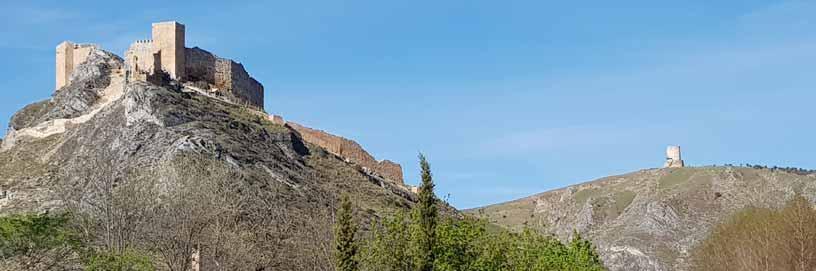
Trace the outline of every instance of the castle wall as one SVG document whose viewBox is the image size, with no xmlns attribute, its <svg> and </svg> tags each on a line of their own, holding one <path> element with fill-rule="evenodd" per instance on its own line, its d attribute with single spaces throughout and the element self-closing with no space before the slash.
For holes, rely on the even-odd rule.
<svg viewBox="0 0 816 271">
<path fill-rule="evenodd" d="M 160 55 L 160 66 L 162 70 L 169 74 L 171 78 L 177 80 L 183 78 L 185 67 L 185 26 L 174 21 L 169 22 L 152 23 L 152 35 L 154 48 Z"/>
<path fill-rule="evenodd" d="M 204 82 L 215 85 L 217 81 L 216 78 L 216 67 L 217 57 L 211 53 L 197 47 L 193 48 L 189 48 L 185 50 L 185 71 L 184 81 L 195 82 Z M 216 88 L 223 88 L 225 87 L 220 87 L 212 86 Z"/>
<path fill-rule="evenodd" d="M 247 73 L 242 64 L 229 60 L 229 80 L 224 83 L 230 86 L 231 94 L 240 101 L 244 101 L 250 105 L 260 108 L 264 108 L 264 90 L 262 85 Z"/>
<path fill-rule="evenodd" d="M 131 44 L 131 45 L 125 54 L 125 62 L 131 77 L 137 80 L 146 80 L 148 75 L 156 72 L 155 63 L 158 57 L 155 53 L 155 50 L 152 41 L 148 40 L 140 40 Z"/>
<path fill-rule="evenodd" d="M 137 80 L 162 82 L 168 78 L 163 77 L 162 71 L 171 77 L 169 79 L 190 83 L 195 87 L 207 90 L 235 103 L 248 105 L 262 110 L 264 106 L 264 90 L 262 85 L 248 74 L 241 64 L 231 60 L 222 58 L 199 48 L 185 48 L 185 26 L 176 22 L 160 22 L 152 24 L 152 34 L 153 40 L 143 40 L 132 43 L 125 55 L 126 65 L 131 79 Z"/>
<path fill-rule="evenodd" d="M 184 80 L 191 82 L 203 82 L 209 84 L 210 89 L 238 103 L 246 103 L 254 107 L 263 108 L 264 91 L 263 86 L 249 75 L 241 64 L 228 59 L 220 58 L 205 50 L 196 47 L 187 49 L 186 52 L 185 75 Z"/>
<path fill-rule="evenodd" d="M 293 122 L 286 122 L 287 125 L 299 133 L 304 141 L 317 145 L 336 155 L 344 158 L 361 166 L 373 171 L 378 174 L 399 184 L 404 184 L 403 173 L 400 165 L 387 160 L 378 161 L 358 144 L 354 141 L 345 138 L 330 134 L 324 131 L 312 129 Z"/>
</svg>

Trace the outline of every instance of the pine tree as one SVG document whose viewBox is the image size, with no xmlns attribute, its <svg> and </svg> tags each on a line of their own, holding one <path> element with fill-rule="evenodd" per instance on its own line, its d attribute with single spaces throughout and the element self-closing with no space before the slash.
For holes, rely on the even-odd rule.
<svg viewBox="0 0 816 271">
<path fill-rule="evenodd" d="M 433 182 L 430 166 L 423 154 L 419 155 L 421 170 L 421 177 L 422 181 L 419 190 L 419 201 L 415 207 L 414 216 L 415 234 L 413 239 L 414 245 L 414 257 L 415 267 L 417 271 L 432 271 L 435 258 L 434 250 L 436 239 L 435 233 L 436 229 L 438 213 L 434 191 L 435 184 Z"/>
<path fill-rule="evenodd" d="M 358 263 L 356 257 L 358 249 L 357 245 L 355 242 L 355 234 L 357 230 L 357 227 L 353 220 L 352 213 L 352 205 L 348 195 L 342 195 L 340 207 L 337 213 L 337 219 L 335 227 L 335 260 L 336 270 L 341 271 L 356 271 L 358 268 Z"/>
</svg>

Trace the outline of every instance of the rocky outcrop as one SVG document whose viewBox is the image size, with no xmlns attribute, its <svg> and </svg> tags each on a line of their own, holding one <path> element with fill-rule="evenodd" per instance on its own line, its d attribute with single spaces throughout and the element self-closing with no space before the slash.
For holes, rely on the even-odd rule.
<svg viewBox="0 0 816 271">
<path fill-rule="evenodd" d="M 235 264 L 225 270 L 333 270 L 331 257 L 332 213 L 340 194 L 349 194 L 360 208 L 358 216 L 362 224 L 379 215 L 410 207 L 414 202 L 412 196 L 329 153 L 317 145 L 305 144 L 300 133 L 291 128 L 268 121 L 262 112 L 186 90 L 178 84 L 160 85 L 139 81 L 123 84 L 120 95 L 109 95 L 121 77 L 116 75 L 121 60 L 105 52 L 87 62 L 91 67 L 79 67 L 72 82 L 48 100 L 27 106 L 14 116 L 0 152 L 0 195 L 0 216 L 14 213 L 43 212 L 66 208 L 66 202 L 98 199 L 101 186 L 112 189 L 145 181 L 155 182 L 161 193 L 171 186 L 166 175 L 158 174 L 157 168 L 183 172 L 183 176 L 203 176 L 206 170 L 180 167 L 171 162 L 185 156 L 198 164 L 208 161 L 235 174 L 216 196 L 234 199 L 240 215 L 231 231 L 235 233 L 234 246 L 224 246 L 225 240 L 209 242 L 205 236 L 182 245 L 203 247 L 202 251 L 238 251 L 221 255 L 226 263 Z M 93 206 L 81 204 L 74 206 L 81 212 Z M 212 257 L 202 256 L 202 260 L 212 262 Z M 112 187 L 99 182 L 112 182 Z M 60 129 L 46 129 L 58 125 Z M 15 137 L 13 144 L 6 142 Z M 138 244 L 152 245 L 146 241 Z"/>
<path fill-rule="evenodd" d="M 287 125 L 297 131 L 302 137 L 304 141 L 323 147 L 328 151 L 334 154 L 344 158 L 369 170 L 399 184 L 404 184 L 402 169 L 400 165 L 388 160 L 378 161 L 366 151 L 355 141 L 331 134 L 327 132 L 306 127 L 302 125 L 292 122 L 286 122 Z"/>
<path fill-rule="evenodd" d="M 111 75 L 115 72 L 120 71 L 124 64 L 122 59 L 112 53 L 99 49 L 94 48 L 85 62 L 76 67 L 70 77 L 70 84 L 55 92 L 51 99 L 31 104 L 25 107 L 13 115 L 10 122 L 10 127 L 15 130 L 26 128 L 49 120 L 73 118 L 88 113 L 93 105 L 104 95 L 104 90 L 111 84 Z"/>
<path fill-rule="evenodd" d="M 481 216 L 496 224 L 515 229 L 531 226 L 550 232 L 566 240 L 574 229 L 590 238 L 597 247 L 605 265 L 611 270 L 688 270 L 690 253 L 697 244 L 707 236 L 712 227 L 742 208 L 749 206 L 777 208 L 796 193 L 801 193 L 816 202 L 816 175 L 794 174 L 780 170 L 733 167 L 687 167 L 644 170 L 628 174 L 604 178 L 590 182 L 550 191 L 518 200 L 467 211 Z"/>
</svg>

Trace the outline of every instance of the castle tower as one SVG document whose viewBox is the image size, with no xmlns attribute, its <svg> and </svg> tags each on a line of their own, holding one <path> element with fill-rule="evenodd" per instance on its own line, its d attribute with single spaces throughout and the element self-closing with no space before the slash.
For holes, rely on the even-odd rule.
<svg viewBox="0 0 816 271">
<path fill-rule="evenodd" d="M 56 67 L 55 71 L 56 75 L 56 84 L 55 89 L 59 90 L 61 88 L 69 84 L 71 74 L 76 67 L 86 61 L 93 51 L 98 47 L 93 44 L 75 44 L 69 41 L 64 41 L 56 47 Z"/>
<path fill-rule="evenodd" d="M 173 21 L 152 23 L 152 34 L 154 50 L 160 54 L 159 61 L 158 66 L 165 72 L 170 75 L 171 79 L 179 80 L 183 78 L 185 69 L 185 25 Z"/>
<path fill-rule="evenodd" d="M 70 76 L 73 70 L 73 54 L 74 44 L 68 41 L 64 41 L 56 47 L 56 88 L 54 88 L 58 90 L 67 84 Z"/>
<path fill-rule="evenodd" d="M 680 168 L 684 167 L 684 163 L 682 159 L 681 158 L 681 153 L 680 146 L 668 146 L 666 152 L 666 161 L 664 165 L 665 168 Z"/>
</svg>

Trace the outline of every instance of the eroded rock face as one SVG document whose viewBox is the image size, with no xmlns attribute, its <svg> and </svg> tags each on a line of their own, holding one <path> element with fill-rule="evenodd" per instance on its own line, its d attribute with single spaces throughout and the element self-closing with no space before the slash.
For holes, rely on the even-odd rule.
<svg viewBox="0 0 816 271">
<path fill-rule="evenodd" d="M 28 105 L 13 115 L 10 122 L 10 127 L 15 130 L 27 128 L 49 120 L 73 118 L 89 112 L 91 108 L 103 94 L 103 90 L 111 83 L 112 72 L 121 70 L 124 63 L 121 58 L 109 52 L 99 49 L 93 49 L 86 61 L 75 68 L 70 78 L 70 84 L 56 91 L 51 99 L 38 102 Z"/>
<path fill-rule="evenodd" d="M 332 153 L 368 169 L 384 177 L 400 184 L 404 184 L 402 169 L 400 165 L 388 160 L 378 161 L 366 151 L 355 141 L 331 134 L 327 132 L 306 127 L 302 125 L 292 122 L 287 122 L 287 125 L 300 133 L 304 141 L 320 146 Z"/>
<path fill-rule="evenodd" d="M 798 192 L 816 202 L 816 175 L 799 175 L 778 170 L 732 167 L 687 167 L 644 170 L 623 175 L 610 177 L 547 192 L 509 202 L 467 211 L 476 214 L 480 214 L 492 222 L 510 228 L 519 229 L 528 225 L 550 232 L 563 240 L 568 239 L 573 230 L 577 230 L 592 240 L 607 267 L 612 270 L 688 270 L 690 266 L 690 253 L 700 241 L 705 239 L 712 228 L 730 215 L 747 206 L 778 208 Z"/>
</svg>

